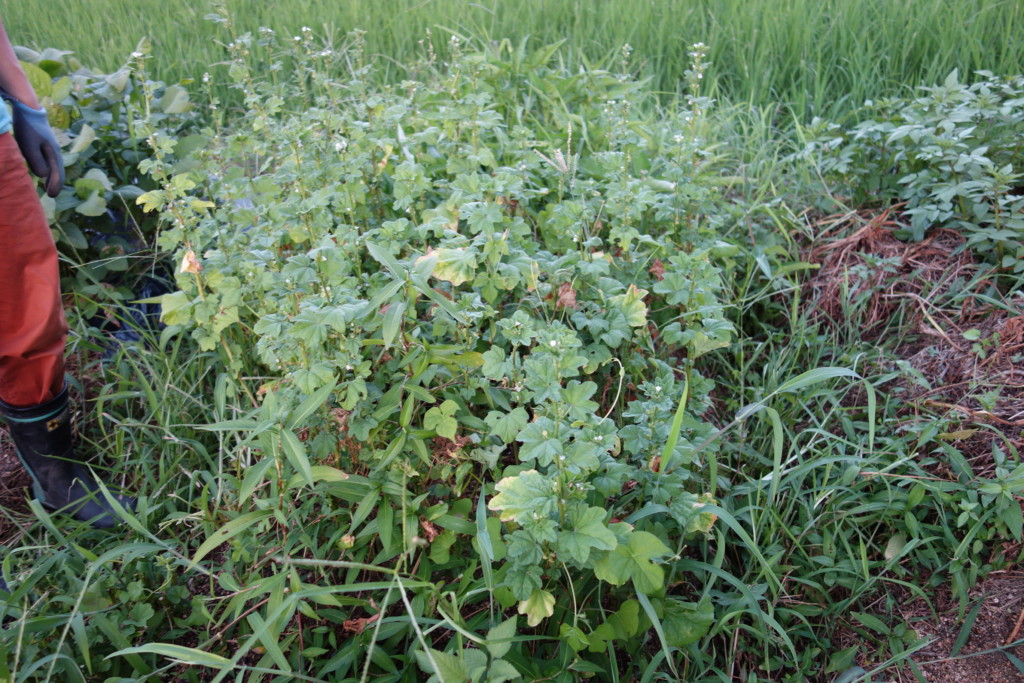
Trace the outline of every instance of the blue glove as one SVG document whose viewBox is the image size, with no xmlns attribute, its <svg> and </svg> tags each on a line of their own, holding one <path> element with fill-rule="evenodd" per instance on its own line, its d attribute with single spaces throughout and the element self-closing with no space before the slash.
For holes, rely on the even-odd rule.
<svg viewBox="0 0 1024 683">
<path fill-rule="evenodd" d="M 64 184 L 64 166 L 59 145 L 49 125 L 45 109 L 33 109 L 16 100 L 12 99 L 13 132 L 22 154 L 33 173 L 43 179 L 46 193 L 51 197 L 57 197 Z"/>
</svg>

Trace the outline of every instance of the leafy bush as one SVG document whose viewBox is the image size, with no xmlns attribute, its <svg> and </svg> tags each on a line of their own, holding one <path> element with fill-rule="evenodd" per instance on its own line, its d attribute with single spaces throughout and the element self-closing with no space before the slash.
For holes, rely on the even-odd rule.
<svg viewBox="0 0 1024 683">
<path fill-rule="evenodd" d="M 855 206 L 878 201 L 905 202 L 905 214 L 909 219 L 909 238 L 919 241 L 932 226 L 953 226 L 963 232 L 970 247 L 1002 268 L 1017 273 L 1024 272 L 1024 197 L 1020 169 L 1024 160 L 1024 77 L 1000 78 L 988 72 L 977 72 L 981 79 L 972 84 L 962 84 L 954 70 L 942 85 L 922 88 L 926 94 L 917 98 L 868 102 L 860 114 L 866 120 L 848 129 L 816 119 L 806 133 L 810 139 L 801 155 L 814 160 L 827 179 L 849 194 Z"/>
<path fill-rule="evenodd" d="M 157 126 L 176 139 L 173 154 L 182 159 L 202 141 L 184 134 L 196 119 L 187 89 L 180 84 L 171 85 L 140 79 L 127 64 L 112 74 L 98 74 L 85 67 L 69 52 L 51 49 L 39 53 L 19 46 L 16 53 L 58 136 L 66 168 L 66 186 L 56 198 L 41 197 L 61 253 L 76 266 L 74 281 L 79 292 L 88 293 L 111 274 L 121 274 L 130 267 L 130 255 L 151 244 L 157 225 L 156 216 L 146 216 L 135 204 L 135 199 L 153 184 L 139 172 L 138 164 L 150 153 L 141 147 L 133 129 L 134 119 L 144 115 L 151 126 Z M 139 44 L 139 52 L 149 50 L 145 42 Z"/>
<path fill-rule="evenodd" d="M 229 368 L 221 389 L 229 395 L 263 396 L 250 415 L 214 428 L 251 430 L 258 455 L 234 494 L 242 506 L 271 504 L 251 495 L 273 479 L 292 492 L 327 475 L 329 464 L 366 474 L 350 480 L 346 494 L 378 505 L 375 525 L 360 511 L 345 549 L 385 562 L 415 549 L 418 525 L 433 537 L 420 574 L 457 582 L 467 561 L 484 568 L 475 597 L 518 608 L 530 627 L 541 627 L 574 651 L 604 652 L 608 641 L 637 637 L 664 619 L 663 647 L 694 643 L 712 623 L 712 607 L 673 587 L 665 561 L 712 527 L 714 497 L 701 471 L 716 449 L 713 426 L 702 419 L 713 384 L 694 365 L 702 355 L 729 344 L 733 329 L 726 319 L 716 255 L 732 249 L 716 240 L 705 210 L 715 203 L 718 170 L 700 146 L 703 100 L 697 99 L 666 128 L 653 130 L 630 112 L 642 96 L 641 84 L 626 75 L 594 70 L 571 74 L 548 66 L 553 49 L 538 58 L 504 44 L 486 52 L 463 52 L 454 38 L 455 61 L 442 68 L 423 64 L 424 81 L 367 91 L 358 33 L 344 54 L 314 44 L 310 33 L 296 38 L 290 49 L 296 72 L 259 82 L 245 57 L 274 36 L 232 40 L 229 76 L 248 106 L 229 130 L 213 131 L 196 167 L 179 173 L 162 156 L 172 139 L 154 126 L 147 132 L 156 157 L 141 164 L 161 185 L 137 199 L 146 209 L 159 209 L 167 222 L 159 244 L 178 251 L 178 290 L 162 298 L 168 336 L 185 331 Z M 519 113 L 538 90 L 574 108 L 542 107 L 553 130 L 534 129 Z M 441 678 L 443 667 L 484 667 L 477 650 L 455 656 L 428 649 L 435 660 L 423 668 Z M 251 387 L 250 353 L 260 361 L 261 384 Z M 519 661 L 520 672 L 542 675 L 536 665 Z M 337 77 L 342 63 L 353 65 L 343 81 Z M 425 495 L 405 490 L 412 479 Z"/>
</svg>

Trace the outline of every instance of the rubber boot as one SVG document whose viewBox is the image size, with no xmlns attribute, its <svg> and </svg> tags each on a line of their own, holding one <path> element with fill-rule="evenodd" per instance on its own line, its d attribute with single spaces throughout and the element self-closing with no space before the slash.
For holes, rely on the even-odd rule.
<svg viewBox="0 0 1024 683">
<path fill-rule="evenodd" d="M 75 456 L 66 385 L 57 396 L 44 404 L 25 408 L 15 408 L 0 401 L 0 410 L 7 422 L 20 460 L 32 478 L 35 498 L 46 508 L 66 513 L 97 528 L 113 528 L 119 520 L 100 490 L 93 473 Z M 116 498 L 123 507 L 134 510 L 135 500 L 129 496 L 117 494 Z"/>
</svg>

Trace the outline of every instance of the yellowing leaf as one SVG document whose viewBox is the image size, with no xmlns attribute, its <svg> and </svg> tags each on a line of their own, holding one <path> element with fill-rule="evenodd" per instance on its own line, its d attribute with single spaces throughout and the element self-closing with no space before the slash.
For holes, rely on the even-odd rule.
<svg viewBox="0 0 1024 683">
<path fill-rule="evenodd" d="M 625 317 L 628 323 L 632 327 L 642 327 L 646 325 L 647 319 L 647 308 L 643 301 L 644 297 L 648 294 L 647 290 L 640 289 L 631 284 L 626 293 L 611 297 L 610 302 L 613 306 L 619 309 Z"/>
<path fill-rule="evenodd" d="M 518 613 L 526 616 L 528 625 L 534 627 L 540 624 L 544 619 L 552 616 L 555 603 L 555 598 L 550 592 L 538 589 L 533 591 L 529 598 L 519 603 L 518 609 Z"/>
<path fill-rule="evenodd" d="M 144 212 L 149 212 L 161 208 L 163 201 L 163 191 L 155 190 L 153 191 L 145 192 L 136 199 L 136 204 L 142 206 Z"/>
<path fill-rule="evenodd" d="M 449 282 L 457 286 L 475 277 L 477 265 L 476 253 L 464 248 L 442 248 L 430 253 L 437 260 L 432 273 L 435 278 Z"/>
<path fill-rule="evenodd" d="M 196 256 L 195 252 L 191 249 L 188 249 L 184 255 L 182 261 L 180 268 L 180 272 L 185 273 L 191 273 L 195 274 L 201 272 L 202 267 Z"/>
<path fill-rule="evenodd" d="M 69 149 L 69 153 L 74 154 L 80 153 L 86 150 L 96 138 L 96 132 L 87 124 L 83 124 L 81 130 Z"/>
<path fill-rule="evenodd" d="M 510 521 L 536 515 L 547 516 L 554 505 L 555 496 L 552 481 L 535 470 L 528 470 L 515 476 L 503 478 L 494 486 L 499 493 L 487 504 L 489 509 L 500 512 L 501 521 Z"/>
</svg>

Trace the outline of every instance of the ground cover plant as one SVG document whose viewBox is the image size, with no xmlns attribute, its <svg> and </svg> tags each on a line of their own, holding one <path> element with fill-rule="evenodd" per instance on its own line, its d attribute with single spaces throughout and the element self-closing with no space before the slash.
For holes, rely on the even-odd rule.
<svg viewBox="0 0 1024 683">
<path fill-rule="evenodd" d="M 72 344 L 90 420 L 81 431 L 93 448 L 121 456 L 112 475 L 141 492 L 138 511 L 115 537 L 59 524 L 37 506 L 7 513 L 17 533 L 1 564 L 14 596 L 4 606 L 0 673 L 13 680 L 494 680 L 925 680 L 926 617 L 947 595 L 959 629 L 947 655 L 960 656 L 983 605 L 971 591 L 979 579 L 1014 566 L 1021 549 L 1019 434 L 972 408 L 969 416 L 917 391 L 937 377 L 880 339 L 917 334 L 917 308 L 891 304 L 887 292 L 929 300 L 928 320 L 949 320 L 964 291 L 1014 310 L 1014 269 L 963 246 L 982 223 L 950 223 L 964 233 L 898 249 L 890 227 L 913 238 L 913 215 L 884 204 L 877 218 L 827 221 L 845 241 L 807 249 L 826 223 L 803 209 L 826 187 L 831 205 L 858 202 L 857 164 L 882 169 L 920 151 L 910 144 L 888 162 L 852 144 L 795 145 L 773 128 L 775 114 L 714 101 L 706 45 L 688 48 L 685 95 L 666 106 L 627 45 L 597 63 L 577 64 L 559 47 L 433 35 L 395 81 L 358 30 L 332 41 L 312 30 L 248 32 L 225 10 L 215 14 L 224 53 L 188 86 L 204 117 L 187 151 L 166 115 L 167 89 L 149 76 L 162 57 L 142 44 L 125 65 L 135 87 L 124 132 L 146 156 L 137 160 L 137 207 L 156 230 L 144 263 L 172 263 L 161 327 L 138 330 L 137 340 L 111 344 L 110 325 L 137 325 L 131 310 L 105 287 L 79 288 Z M 951 278 L 918 262 L 936 242 L 949 243 Z M 978 323 L 970 358 L 992 353 L 991 328 Z M 1013 670 L 1017 632 L 992 650 Z M 989 395 L 990 414 L 1011 422 L 1006 402 Z M 1013 101 L 999 104 L 1006 120 L 1017 120 Z M 996 141 L 989 156 L 1016 153 Z M 817 263 L 832 279 L 810 279 Z"/>
</svg>

